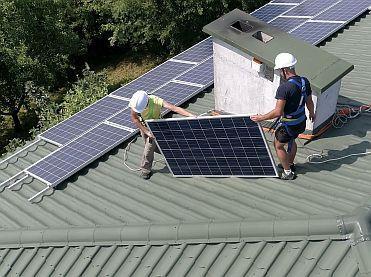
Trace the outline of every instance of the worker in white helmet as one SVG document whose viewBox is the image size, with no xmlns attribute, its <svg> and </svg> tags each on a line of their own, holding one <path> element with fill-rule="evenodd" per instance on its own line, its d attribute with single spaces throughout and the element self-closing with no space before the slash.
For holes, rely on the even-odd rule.
<svg viewBox="0 0 371 277">
<path fill-rule="evenodd" d="M 139 129 L 143 138 L 145 144 L 144 151 L 142 156 L 141 165 L 141 177 L 145 179 L 149 179 L 152 173 L 151 171 L 154 158 L 154 152 L 158 152 L 157 146 L 154 141 L 154 137 L 150 130 L 145 126 L 144 121 L 150 119 L 159 119 L 161 115 L 161 109 L 164 108 L 172 111 L 181 115 L 190 117 L 194 116 L 193 114 L 180 107 L 173 105 L 154 95 L 148 95 L 144 90 L 139 90 L 132 96 L 129 103 L 129 107 L 131 108 L 131 119 Z"/>
<path fill-rule="evenodd" d="M 314 106 L 311 95 L 312 93 L 310 84 L 307 78 L 298 76 L 295 71 L 295 65 L 298 61 L 292 54 L 286 53 L 279 53 L 275 59 L 275 69 L 281 71 L 281 75 L 286 82 L 282 83 L 278 88 L 275 97 L 277 100 L 275 108 L 271 111 L 263 115 L 257 115 L 251 116 L 251 119 L 256 122 L 277 118 L 280 118 L 276 122 L 278 127 L 276 128 L 274 145 L 277 155 L 281 162 L 283 169 L 281 179 L 287 180 L 291 180 L 296 177 L 294 159 L 296 154 L 297 148 L 295 140 L 301 133 L 305 131 L 306 123 L 305 105 L 309 112 L 309 117 L 311 121 L 315 120 Z M 286 150 L 284 146 L 288 145 Z"/>
</svg>

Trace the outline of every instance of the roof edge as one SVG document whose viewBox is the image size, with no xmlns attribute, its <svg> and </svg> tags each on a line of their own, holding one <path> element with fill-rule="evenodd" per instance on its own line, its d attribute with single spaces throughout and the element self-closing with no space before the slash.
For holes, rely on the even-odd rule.
<svg viewBox="0 0 371 277">
<path fill-rule="evenodd" d="M 349 239 L 348 235 L 341 233 L 338 226 L 338 218 L 334 217 L 320 217 L 295 218 L 286 219 L 278 218 L 268 221 L 259 220 L 247 221 L 217 221 L 188 223 L 160 224 L 129 225 L 105 227 L 107 226 L 78 227 L 55 229 L 39 229 L 5 230 L 0 230 L 0 248 L 39 247 L 37 246 L 94 245 L 147 245 L 180 244 L 189 242 L 196 243 L 207 243 L 253 241 L 260 241 L 264 240 L 271 241 L 294 241 L 306 239 L 310 240 L 319 239 L 332 239 L 336 240 Z"/>
</svg>

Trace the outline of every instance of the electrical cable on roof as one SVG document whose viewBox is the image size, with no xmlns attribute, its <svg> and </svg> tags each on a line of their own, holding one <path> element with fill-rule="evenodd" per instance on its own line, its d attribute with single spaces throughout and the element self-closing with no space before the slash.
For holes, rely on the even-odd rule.
<svg viewBox="0 0 371 277">
<path fill-rule="evenodd" d="M 136 140 L 136 136 L 134 139 L 130 141 L 124 150 L 124 164 L 129 170 L 134 171 L 141 171 L 141 168 L 136 168 L 136 169 L 129 166 L 126 162 L 128 159 L 128 152 L 130 149 L 131 144 Z M 156 160 L 153 161 L 153 166 L 155 166 L 157 162 L 163 161 L 165 159 L 163 158 Z"/>
<path fill-rule="evenodd" d="M 335 114 L 332 119 L 331 123 L 333 127 L 339 129 L 343 127 L 348 121 L 349 119 L 353 119 L 365 112 L 371 112 L 371 106 L 369 105 L 363 105 L 357 108 L 349 106 L 350 105 L 337 105 L 337 110 Z"/>
<path fill-rule="evenodd" d="M 349 105 L 338 105 L 337 110 L 335 114 L 332 119 L 331 124 L 334 128 L 339 129 L 343 127 L 349 120 L 349 119 L 353 119 L 359 116 L 363 113 L 371 113 L 371 105 L 364 105 L 357 107 L 353 107 Z M 355 153 L 344 156 L 329 159 L 322 161 L 312 161 L 313 158 L 317 158 L 321 159 L 325 157 L 323 153 L 325 149 L 318 153 L 311 154 L 306 157 L 307 162 L 313 164 L 321 164 L 333 161 L 341 160 L 342 159 L 353 156 L 362 156 L 371 154 L 370 151 L 359 153 Z M 303 149 L 309 152 L 308 150 L 315 151 L 318 150 L 311 149 L 303 144 L 300 139 L 298 140 L 301 145 L 299 148 Z M 269 141 L 272 142 L 274 141 Z"/>
<path fill-rule="evenodd" d="M 321 154 L 315 154 L 309 155 L 306 159 L 309 163 L 314 164 L 318 164 L 327 163 L 327 162 L 340 160 L 351 156 L 361 156 L 371 154 L 371 152 L 369 151 L 367 152 L 351 154 L 344 156 L 336 158 L 326 160 L 322 161 L 315 162 L 311 161 L 314 158 L 322 158 L 325 156 Z"/>
<path fill-rule="evenodd" d="M 130 149 L 131 144 L 136 140 L 136 137 L 130 141 L 124 150 L 124 164 L 129 170 L 134 171 L 140 171 L 141 169 L 139 168 L 135 169 L 130 167 L 126 162 L 128 158 L 128 152 Z"/>
</svg>

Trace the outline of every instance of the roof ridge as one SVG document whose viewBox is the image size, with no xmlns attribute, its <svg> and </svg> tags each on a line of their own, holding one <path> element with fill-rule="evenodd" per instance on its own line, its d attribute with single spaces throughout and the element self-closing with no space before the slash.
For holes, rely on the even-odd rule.
<svg viewBox="0 0 371 277">
<path fill-rule="evenodd" d="M 189 242 L 196 243 L 208 243 L 270 240 L 271 241 L 281 240 L 292 241 L 306 239 L 310 240 L 327 239 L 348 239 L 349 235 L 340 230 L 339 217 L 331 216 L 327 217 L 321 216 L 307 216 L 303 218 L 275 218 L 271 220 L 260 220 L 216 221 L 187 223 L 183 222 L 168 224 L 155 224 L 151 223 L 134 225 L 102 226 L 56 228 L 4 230 L 0 230 L 0 246 L 8 248 L 31 247 L 39 246 L 92 245 L 147 245 L 180 244 Z"/>
</svg>

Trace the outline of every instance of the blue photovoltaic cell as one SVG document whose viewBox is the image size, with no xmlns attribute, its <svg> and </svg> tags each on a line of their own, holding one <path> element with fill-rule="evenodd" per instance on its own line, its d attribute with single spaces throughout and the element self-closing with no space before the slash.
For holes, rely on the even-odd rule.
<svg viewBox="0 0 371 277">
<path fill-rule="evenodd" d="M 178 105 L 177 106 L 182 104 L 195 95 L 203 88 L 176 83 L 171 82 L 166 85 L 153 93 L 155 95 L 174 105 Z"/>
<path fill-rule="evenodd" d="M 317 44 L 329 36 L 337 30 L 344 24 L 340 23 L 332 23 L 312 22 L 306 22 L 306 23 L 298 28 L 291 32 L 291 36 L 292 35 L 309 43 L 315 45 Z"/>
<path fill-rule="evenodd" d="M 343 0 L 343 1 L 330 8 L 329 10 L 323 12 L 319 15 L 313 18 L 313 20 L 317 20 L 338 21 L 349 21 L 355 18 L 361 14 L 366 11 L 371 4 L 371 0 L 352 0 L 351 3 L 349 1 Z"/>
<path fill-rule="evenodd" d="M 27 169 L 28 172 L 55 186 L 66 179 L 91 162 L 103 155 L 123 141 L 131 135 L 131 132 L 110 126 L 105 124 L 101 124 L 81 137 L 61 148 L 37 163 Z"/>
<path fill-rule="evenodd" d="M 174 59 L 181 60 L 183 60 L 193 62 L 200 62 L 209 57 L 213 55 L 213 41 L 211 37 L 207 39 L 192 47 L 178 55 L 174 57 Z"/>
<path fill-rule="evenodd" d="M 327 1 L 321 0 L 314 0 L 310 1 L 307 1 L 295 7 L 291 10 L 286 13 L 285 12 L 285 16 L 314 16 L 325 9 L 339 1 L 340 0 L 325 0 Z"/>
<path fill-rule="evenodd" d="M 108 118 L 128 106 L 128 102 L 126 101 L 117 99 L 110 97 L 105 97 L 88 107 L 77 113 L 68 119 L 60 123 L 43 133 L 41 137 L 63 145 L 69 142 L 78 136 L 102 122 Z"/>
<path fill-rule="evenodd" d="M 175 119 L 155 121 L 148 121 L 147 123 L 155 137 L 157 143 L 165 157 L 168 165 L 174 176 L 182 177 L 193 176 L 211 176 L 215 177 L 222 176 L 259 177 L 263 176 L 268 177 L 276 177 L 275 165 L 272 160 L 259 127 L 256 123 L 252 122 L 249 117 L 239 117 L 220 117 L 188 119 Z"/>
<path fill-rule="evenodd" d="M 294 7 L 291 5 L 272 5 L 268 4 L 250 14 L 258 18 L 263 21 L 268 22 L 278 16 L 292 8 Z"/>
<path fill-rule="evenodd" d="M 213 58 L 210 58 L 194 68 L 175 79 L 182 81 L 198 84 L 202 85 L 206 85 L 212 83 L 214 80 Z"/>
<path fill-rule="evenodd" d="M 131 110 L 132 109 L 128 108 L 123 111 L 119 113 L 113 117 L 108 120 L 109 122 L 113 123 L 126 127 L 133 129 L 137 129 L 136 125 L 132 122 L 131 117 Z"/>
<path fill-rule="evenodd" d="M 129 98 L 138 90 L 144 90 L 150 93 L 155 89 L 166 83 L 180 74 L 191 68 L 191 67 L 195 65 L 168 61 L 148 72 L 132 82 L 120 88 L 112 93 L 114 95 Z"/>
<path fill-rule="evenodd" d="M 269 24 L 274 26 L 284 31 L 288 32 L 294 28 L 307 21 L 309 19 L 297 18 L 293 18 L 279 17 L 277 18 L 269 23 Z"/>
</svg>

